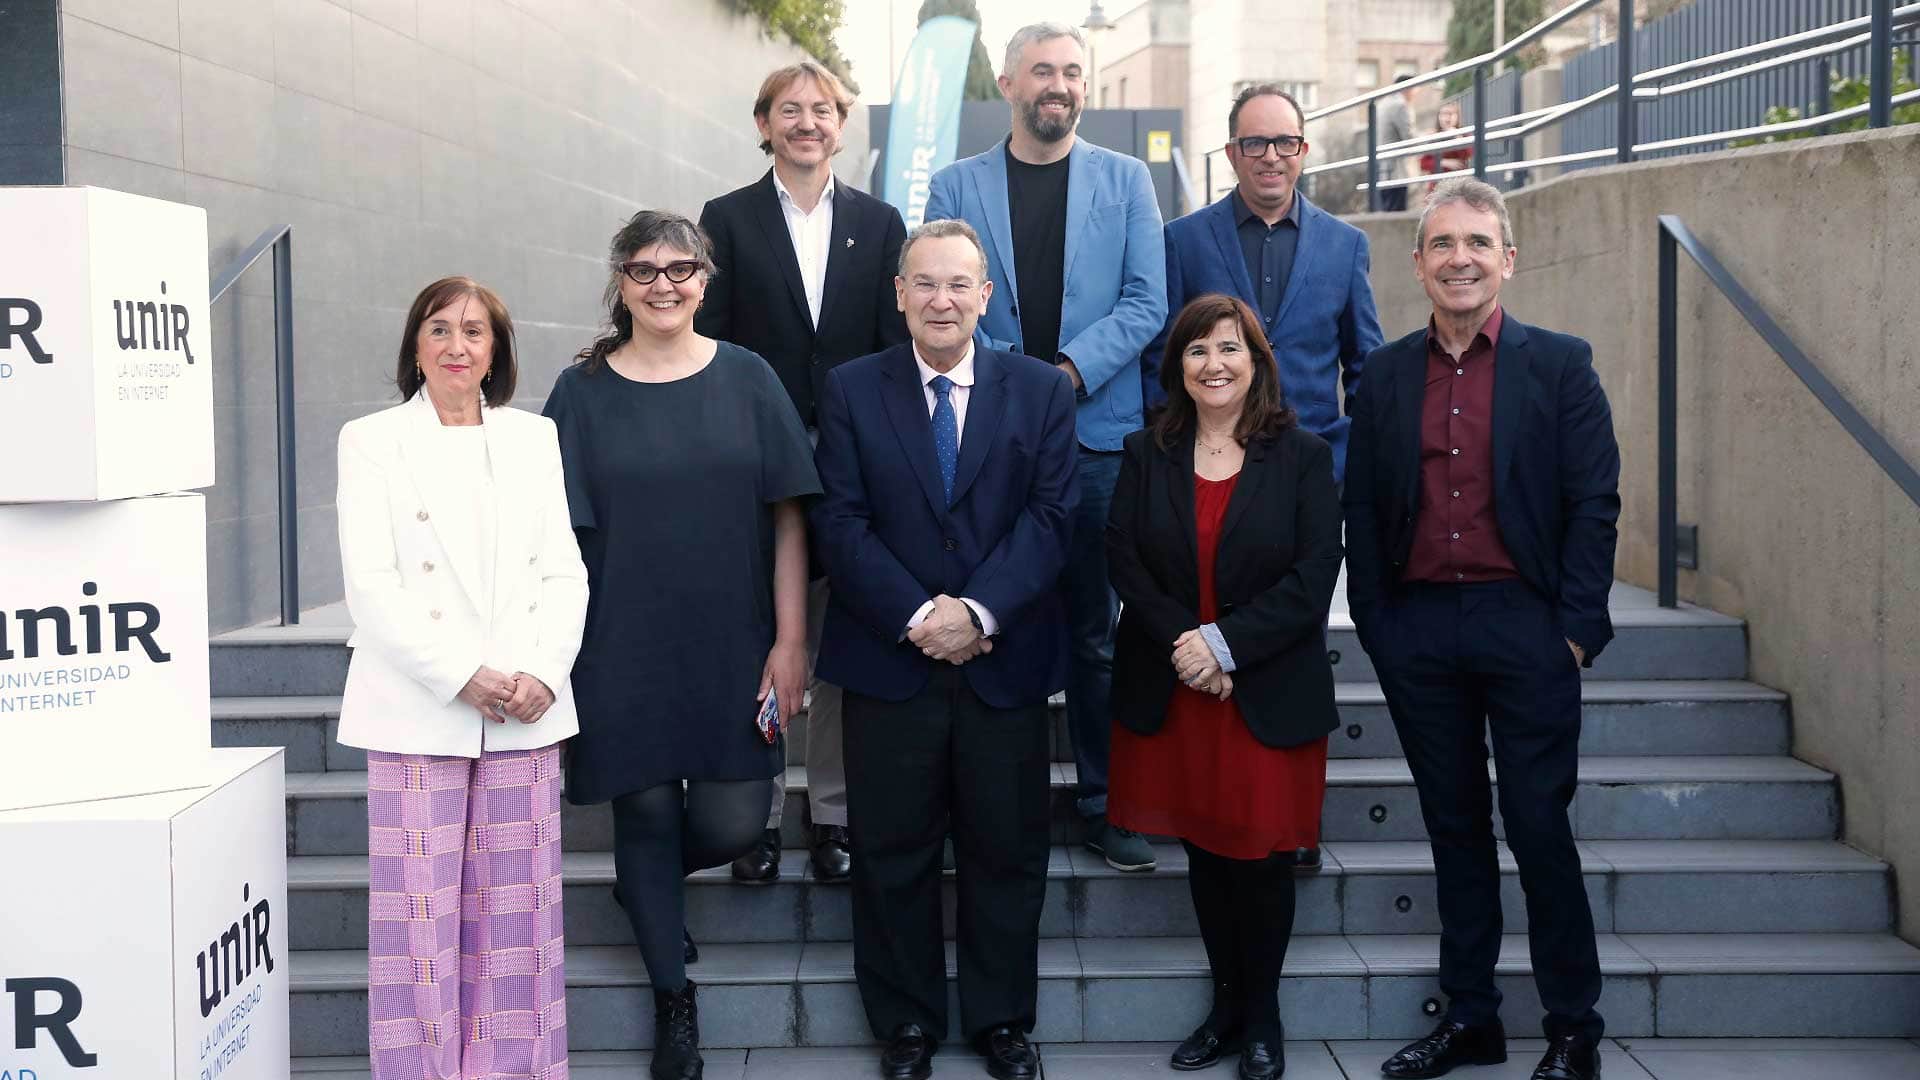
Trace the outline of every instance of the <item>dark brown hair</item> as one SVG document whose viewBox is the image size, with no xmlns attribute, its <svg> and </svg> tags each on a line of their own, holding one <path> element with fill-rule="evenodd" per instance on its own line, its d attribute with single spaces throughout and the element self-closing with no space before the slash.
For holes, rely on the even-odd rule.
<svg viewBox="0 0 1920 1080">
<path fill-rule="evenodd" d="M 1293 108 L 1300 123 L 1301 132 L 1304 137 L 1306 121 L 1303 108 L 1293 94 L 1277 83 L 1254 83 L 1243 88 L 1236 96 L 1229 110 L 1228 121 L 1229 138 L 1238 136 L 1237 120 L 1244 106 L 1254 98 L 1265 96 L 1279 97 Z"/>
<path fill-rule="evenodd" d="M 802 78 L 811 77 L 826 96 L 834 101 L 841 122 L 845 123 L 855 98 L 842 81 L 823 65 L 813 60 L 805 60 L 776 70 L 764 79 L 752 111 L 757 120 L 769 119 L 772 106 L 778 96 Z M 771 140 L 763 139 L 759 145 L 763 153 L 772 154 Z"/>
<path fill-rule="evenodd" d="M 1233 437 L 1243 445 L 1252 437 L 1271 438 L 1296 425 L 1298 416 L 1286 403 L 1278 379 L 1276 361 L 1257 316 L 1247 304 L 1233 297 L 1215 293 L 1197 297 L 1182 309 L 1169 332 L 1160 372 L 1167 401 L 1150 422 L 1156 444 L 1164 450 L 1197 426 L 1195 404 L 1185 385 L 1183 351 L 1193 342 L 1207 337 L 1222 320 L 1235 319 L 1243 342 L 1251 356 L 1252 380 Z"/>
<path fill-rule="evenodd" d="M 418 293 L 409 310 L 399 350 L 395 381 L 403 401 L 410 400 L 424 387 L 425 379 L 417 361 L 417 336 L 422 325 L 431 315 L 458 300 L 469 297 L 478 300 L 487 311 L 494 339 L 490 367 L 482 382 L 484 404 L 489 407 L 502 407 L 510 402 L 518 381 L 512 320 L 504 303 L 494 291 L 465 276 L 450 276 L 434 282 Z"/>
</svg>

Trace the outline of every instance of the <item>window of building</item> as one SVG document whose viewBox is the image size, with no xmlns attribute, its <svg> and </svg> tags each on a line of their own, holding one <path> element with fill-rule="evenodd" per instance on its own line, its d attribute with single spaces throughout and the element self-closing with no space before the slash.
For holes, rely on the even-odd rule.
<svg viewBox="0 0 1920 1080">
<path fill-rule="evenodd" d="M 1297 100 L 1303 109 L 1311 110 L 1318 105 L 1318 82 L 1280 79 L 1251 79 L 1238 81 L 1234 85 L 1234 92 L 1236 96 L 1245 89 L 1256 84 L 1271 83 L 1278 86 Z"/>
<path fill-rule="evenodd" d="M 1416 75 L 1420 73 L 1420 65 L 1416 60 L 1404 59 L 1397 59 L 1394 64 L 1394 75 L 1396 79 L 1406 75 Z"/>
<path fill-rule="evenodd" d="M 1380 63 L 1376 60 L 1362 60 L 1357 63 L 1356 82 L 1358 88 L 1363 91 L 1377 88 L 1380 84 Z"/>
<path fill-rule="evenodd" d="M 1123 109 L 1127 108 L 1127 87 L 1128 81 L 1127 77 L 1121 77 L 1118 82 L 1119 99 L 1118 103 L 1118 107 Z"/>
</svg>

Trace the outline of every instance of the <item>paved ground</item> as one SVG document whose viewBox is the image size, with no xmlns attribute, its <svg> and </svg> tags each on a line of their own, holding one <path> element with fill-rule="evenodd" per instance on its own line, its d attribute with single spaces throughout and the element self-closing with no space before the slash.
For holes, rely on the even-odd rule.
<svg viewBox="0 0 1920 1080">
<path fill-rule="evenodd" d="M 1603 1075 L 1612 1080 L 1920 1080 L 1920 1046 L 1911 1041 L 1884 1039 L 1629 1039 L 1608 1041 L 1603 1052 Z M 877 1050 L 863 1047 L 707 1051 L 706 1080 L 857 1080 L 875 1075 Z M 1172 1044 L 1064 1044 L 1042 1047 L 1045 1080 L 1132 1080 L 1136 1078 L 1193 1075 L 1173 1072 L 1165 1063 Z M 1293 1042 L 1287 1045 L 1287 1080 L 1361 1080 L 1378 1076 L 1378 1063 L 1398 1048 L 1398 1042 Z M 570 1059 L 574 1080 L 629 1080 L 644 1073 L 645 1053 L 578 1053 Z M 1506 1066 L 1456 1069 L 1457 1080 L 1526 1080 L 1544 1044 L 1537 1040 L 1514 1040 Z M 315 1080 L 355 1080 L 366 1075 L 365 1059 L 312 1059 L 294 1062 L 294 1075 Z M 986 1078 L 986 1072 L 964 1048 L 948 1046 L 936 1059 L 935 1078 Z M 1232 1077 L 1230 1062 L 1198 1075 Z"/>
</svg>

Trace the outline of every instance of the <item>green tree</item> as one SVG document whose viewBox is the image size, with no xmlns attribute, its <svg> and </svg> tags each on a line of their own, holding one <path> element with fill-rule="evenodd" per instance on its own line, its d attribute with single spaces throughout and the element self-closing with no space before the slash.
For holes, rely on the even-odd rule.
<svg viewBox="0 0 1920 1080">
<path fill-rule="evenodd" d="M 1454 0 L 1454 8 L 1448 24 L 1446 62 L 1450 63 L 1486 53 L 1493 49 L 1494 0 Z M 1511 40 L 1537 24 L 1543 16 L 1542 0 L 1506 0 L 1504 40 Z M 1536 48 L 1524 50 L 1508 58 L 1505 65 L 1520 70 L 1526 70 L 1541 63 L 1542 53 Z M 1451 95 L 1472 86 L 1471 71 L 1455 75 L 1446 82 L 1445 92 Z"/>
<path fill-rule="evenodd" d="M 979 28 L 983 23 L 975 0 L 922 0 L 916 25 L 923 24 L 933 17 L 952 15 L 974 22 L 976 27 L 965 84 L 963 101 L 987 101 L 1000 99 L 992 62 L 982 40 Z"/>
<path fill-rule="evenodd" d="M 1865 130 L 1869 127 L 1870 117 L 1862 115 L 1828 125 L 1827 130 L 1808 129 L 1735 141 L 1729 145 L 1738 147 L 1809 138 L 1819 135 Z M 1835 72 L 1830 83 L 1831 110 L 1838 111 L 1866 104 L 1870 95 L 1870 84 L 1863 78 L 1850 78 Z M 1898 51 L 1893 56 L 1894 96 L 1912 92 L 1917 86 L 1907 70 L 1907 57 Z M 1767 110 L 1762 123 L 1770 125 L 1799 120 L 1808 115 L 1800 108 L 1775 105 Z M 1893 124 L 1920 123 L 1920 102 L 1895 108 L 1892 113 Z"/>
<path fill-rule="evenodd" d="M 849 64 L 833 37 L 844 20 L 844 0 L 728 0 L 734 9 L 759 17 L 770 31 L 780 32 L 847 83 L 851 90 L 859 91 Z"/>
</svg>

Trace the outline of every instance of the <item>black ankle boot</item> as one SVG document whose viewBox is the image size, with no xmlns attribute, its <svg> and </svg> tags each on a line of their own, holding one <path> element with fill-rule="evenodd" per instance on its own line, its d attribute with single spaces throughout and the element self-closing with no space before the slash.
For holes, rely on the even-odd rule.
<svg viewBox="0 0 1920 1080">
<path fill-rule="evenodd" d="M 680 991 L 654 990 L 655 1012 L 655 1030 L 653 1056 L 650 1070 L 651 1080 L 702 1080 L 704 1065 L 698 1047 L 699 1038 L 695 983 L 689 979 Z"/>
</svg>

